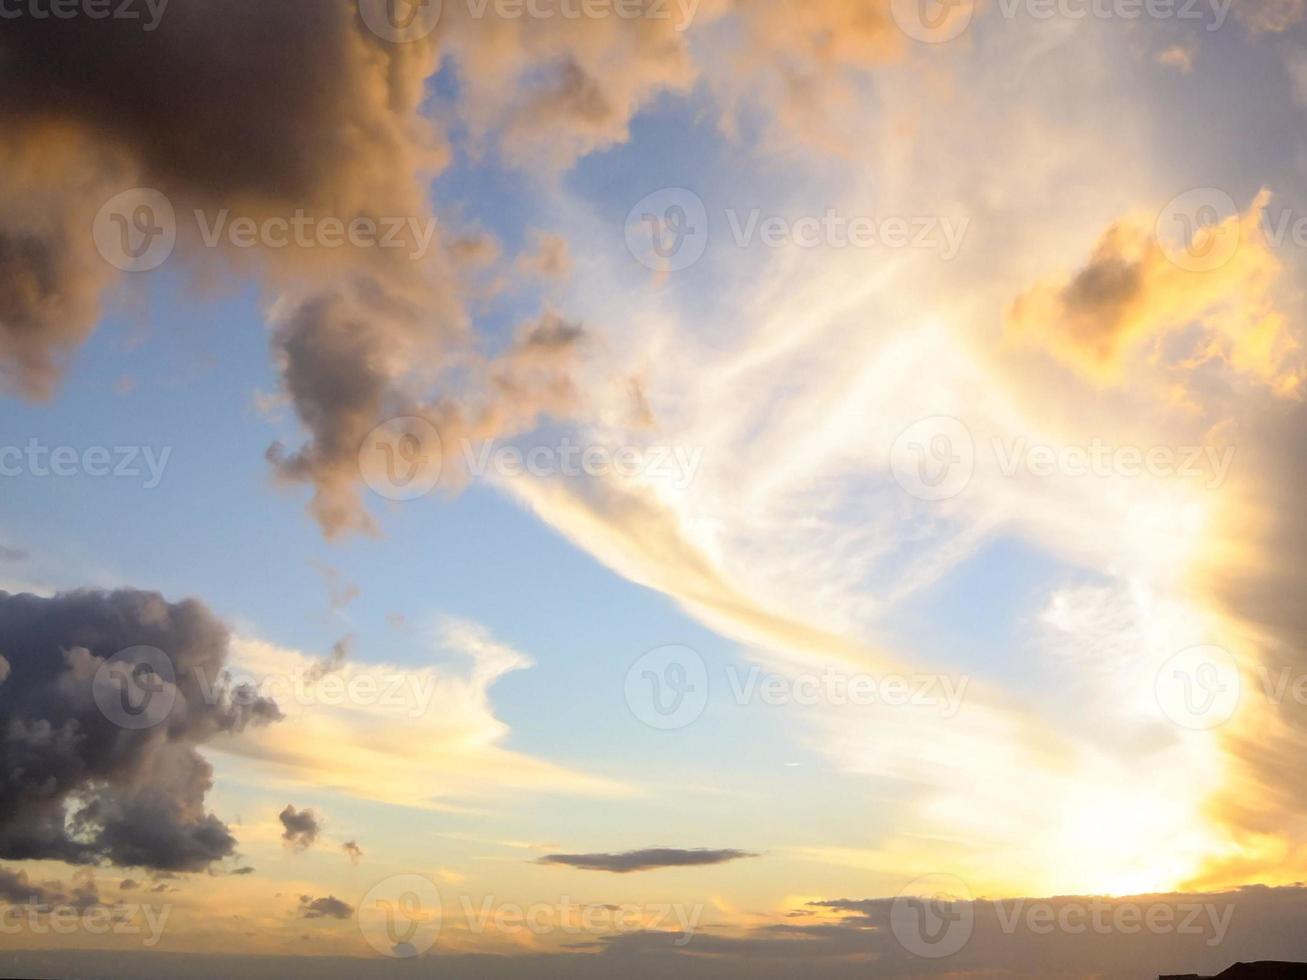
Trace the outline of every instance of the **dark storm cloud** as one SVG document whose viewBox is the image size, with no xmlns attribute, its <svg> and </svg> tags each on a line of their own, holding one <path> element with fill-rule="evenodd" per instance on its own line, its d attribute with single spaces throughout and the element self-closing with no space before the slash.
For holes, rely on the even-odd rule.
<svg viewBox="0 0 1307 980">
<path fill-rule="evenodd" d="M 39 885 L 31 882 L 26 872 L 15 872 L 0 867 L 0 902 L 15 904 L 35 903 L 49 903 L 57 900 L 61 893 L 48 886 Z"/>
<path fill-rule="evenodd" d="M 559 351 L 573 339 L 554 332 L 548 351 L 535 342 L 515 346 L 503 359 L 476 351 L 457 270 L 433 224 L 427 184 L 448 158 L 442 135 L 421 110 L 444 30 L 413 44 L 388 44 L 365 28 L 355 0 L 193 0 L 173 5 L 150 32 L 134 21 L 86 18 L 7 19 L 0 40 L 0 177 L 0 376 L 31 397 L 51 394 L 66 360 L 99 319 L 101 299 L 118 274 L 97 252 L 90 228 L 104 203 L 129 188 L 148 187 L 164 194 L 177 212 L 177 260 L 207 275 L 221 275 L 221 261 L 260 277 L 273 296 L 273 349 L 290 402 L 308 436 L 300 447 L 273 446 L 268 455 L 280 479 L 312 487 L 310 510 L 327 535 L 376 530 L 361 501 L 358 452 L 370 430 L 405 410 L 428 418 L 450 437 L 506 435 L 495 426 L 525 427 L 567 402 Z M 224 208 L 237 218 L 285 220 L 301 212 L 320 219 L 403 221 L 416 245 L 421 227 L 433 229 L 421 250 L 369 248 L 203 249 L 194 212 L 211 224 Z M 514 58 L 556 60 L 556 53 L 535 53 L 528 47 L 503 49 Z"/>
<path fill-rule="evenodd" d="M 7 18 L 0 40 L 0 124 L 7 138 L 0 163 L 0 352 L 6 353 L 12 381 L 32 395 L 47 394 L 58 376 L 60 356 L 82 341 L 98 316 L 98 301 L 113 272 L 94 252 L 88 230 L 100 206 L 118 191 L 145 185 L 163 191 L 183 214 L 190 208 L 232 207 L 248 215 L 287 214 L 298 206 L 349 219 L 362 214 L 422 214 L 422 197 L 411 175 L 441 159 L 433 136 L 415 120 L 422 82 L 434 63 L 424 45 L 385 45 L 363 28 L 351 0 L 198 0 L 173 6 L 152 32 L 132 20 Z"/>
<path fill-rule="evenodd" d="M 298 812 L 293 805 L 288 805 L 278 816 L 283 828 L 282 840 L 297 850 L 306 850 L 316 842 L 321 826 L 314 812 L 310 808 Z"/>
<path fill-rule="evenodd" d="M 309 895 L 300 896 L 300 914 L 305 918 L 323 918 L 346 919 L 353 915 L 354 911 L 352 906 L 332 896 L 314 899 Z"/>
<path fill-rule="evenodd" d="M 714 865 L 745 858 L 758 857 L 753 853 L 732 849 L 697 849 L 652 848 L 620 853 L 562 854 L 545 855 L 537 863 L 562 865 L 588 870 L 604 871 L 621 874 L 663 868 Z"/>
<path fill-rule="evenodd" d="M 26 872 L 0 868 L 0 904 L 23 905 L 46 907 L 57 905 L 83 909 L 99 904 L 100 898 L 94 881 L 89 873 L 78 872 L 67 886 L 59 882 L 33 883 Z"/>
<path fill-rule="evenodd" d="M 276 705 L 243 687 L 232 689 L 222 679 L 228 651 L 228 631 L 201 603 L 191 600 L 171 604 L 155 593 L 123 590 L 115 592 L 79 591 L 48 598 L 0 593 L 0 641 L 11 670 L 0 692 L 0 858 L 12 860 L 51 859 L 83 864 L 102 862 L 167 871 L 197 871 L 234 853 L 236 841 L 225 824 L 203 807 L 212 782 L 212 768 L 195 750 L 212 737 L 280 718 Z M 97 702 L 94 687 L 99 669 L 119 653 L 151 648 L 165 653 L 176 673 L 172 684 L 154 674 L 166 713 L 148 727 L 133 729 L 114 722 Z M 131 652 L 114 664 L 140 665 L 139 653 Z"/>
</svg>

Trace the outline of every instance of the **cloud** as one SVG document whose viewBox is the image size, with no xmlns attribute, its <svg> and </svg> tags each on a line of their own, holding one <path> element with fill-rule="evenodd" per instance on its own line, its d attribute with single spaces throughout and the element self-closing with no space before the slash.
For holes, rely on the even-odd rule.
<svg viewBox="0 0 1307 980">
<path fill-rule="evenodd" d="M 686 867 L 722 864 L 745 858 L 758 857 L 754 853 L 732 849 L 695 849 L 651 848 L 628 852 L 612 854 L 597 853 L 591 854 L 554 854 L 543 856 L 537 863 L 561 865 L 588 870 L 606 871 L 619 874 L 673 867 Z"/>
<path fill-rule="evenodd" d="M 422 115 L 426 79 L 436 70 L 440 35 L 412 44 L 388 44 L 366 28 L 354 0 L 293 0 L 273 6 L 253 0 L 172 8 L 153 32 L 127 20 L 79 18 L 66 22 L 21 17 L 0 40 L 0 123 L 12 137 L 0 156 L 0 361 L 11 384 L 33 398 L 52 394 L 66 358 L 90 333 L 116 271 L 97 251 L 88 230 L 103 206 L 119 192 L 142 185 L 163 193 L 177 214 L 177 259 L 199 274 L 255 273 L 272 294 L 273 347 L 292 406 L 309 436 L 306 446 L 290 451 L 276 445 L 269 454 L 279 478 L 312 485 L 312 513 L 328 534 L 377 530 L 358 497 L 357 454 L 368 431 L 407 408 L 431 410 L 450 423 L 530 425 L 555 402 L 548 392 L 538 404 L 524 384 L 498 385 L 502 368 L 474 351 L 470 323 L 428 199 L 427 181 L 449 158 L 437 125 Z M 205 228 L 225 214 L 229 220 L 293 219 L 400 221 L 410 248 L 212 248 L 203 241 Z M 452 406 L 455 398 L 477 404 L 474 418 Z M 415 364 L 446 367 L 458 377 L 444 376 Z"/>
<path fill-rule="evenodd" d="M 323 918 L 342 919 L 349 919 L 354 913 L 354 907 L 332 896 L 315 899 L 303 894 L 300 898 L 300 913 L 302 917 L 310 919 Z"/>
<path fill-rule="evenodd" d="M 236 841 L 222 820 L 203 809 L 213 770 L 196 749 L 216 739 L 281 717 L 275 703 L 221 683 L 228 654 L 228 631 L 200 602 L 169 603 L 156 593 L 124 590 L 115 592 L 80 591 L 48 598 L 0 593 L 0 630 L 11 672 L 0 688 L 0 712 L 7 721 L 0 736 L 0 857 L 17 860 L 50 859 L 82 864 L 100 862 L 173 871 L 198 871 L 234 853 Z M 172 698 L 170 711 L 152 727 L 130 728 L 113 723 L 92 694 L 97 674 L 109 658 L 126 651 L 124 665 L 141 664 L 142 647 L 163 651 L 176 674 L 172 682 L 156 674 L 158 698 Z"/>
<path fill-rule="evenodd" d="M 1129 356 L 1148 342 L 1155 357 L 1158 344 L 1169 335 L 1198 323 L 1203 332 L 1190 356 L 1197 364 L 1219 358 L 1281 390 L 1294 390 L 1302 378 L 1301 357 L 1284 316 L 1277 310 L 1272 290 L 1282 267 L 1261 232 L 1261 215 L 1271 199 L 1268 191 L 1260 192 L 1242 216 L 1229 215 L 1219 224 L 1196 233 L 1192 249 L 1223 248 L 1222 240 L 1237 240 L 1228 260 L 1210 268 L 1190 269 L 1156 237 L 1152 225 L 1142 217 L 1124 218 L 1104 231 L 1087 263 L 1067 279 L 1057 278 L 1039 284 L 1015 298 L 1006 315 L 1006 330 L 1018 340 L 1045 345 L 1055 356 L 1105 382 L 1120 379 Z"/>
<path fill-rule="evenodd" d="M 353 636 L 344 638 L 333 645 L 331 650 L 325 659 L 321 661 L 308 671 L 305 679 L 310 683 L 316 683 L 329 674 L 338 671 L 346 659 L 353 641 Z"/>
<path fill-rule="evenodd" d="M 364 853 L 362 849 L 354 840 L 344 842 L 341 849 L 346 853 L 352 864 L 357 864 L 362 858 Z"/>
<path fill-rule="evenodd" d="M 16 905 L 31 905 L 43 910 L 56 905 L 85 909 L 99 903 L 100 898 L 93 878 L 88 870 L 75 873 L 68 887 L 57 881 L 37 884 L 31 881 L 26 872 L 0 868 L 0 903 Z"/>
<path fill-rule="evenodd" d="M 0 901 L 12 904 L 38 903 L 45 904 L 58 900 L 59 893 L 48 886 L 32 884 L 26 872 L 20 871 L 15 872 L 0 867 Z"/>
<path fill-rule="evenodd" d="M 79 18 L 59 22 L 27 17 L 12 21 L 0 42 L 0 122 L 12 138 L 0 159 L 5 188 L 0 205 L 0 349 L 7 353 L 13 381 L 30 395 L 49 394 L 64 355 L 86 336 L 98 315 L 99 298 L 112 279 L 110 265 L 96 255 L 88 230 L 101 205 L 119 191 L 145 185 L 164 192 L 185 218 L 192 208 L 234 207 L 241 215 L 262 216 L 301 207 L 339 215 L 421 213 L 423 199 L 412 182 L 392 178 L 440 164 L 439 142 L 413 111 L 433 56 L 426 45 L 385 45 L 364 31 L 352 3 L 297 0 L 271 6 L 250 0 L 172 8 L 152 33 L 132 20 Z"/>
<path fill-rule="evenodd" d="M 289 846 L 298 851 L 306 850 L 314 844 L 321 828 L 317 818 L 312 810 L 308 809 L 297 811 L 293 805 L 289 805 L 278 815 L 283 828 L 282 840 Z"/>
<path fill-rule="evenodd" d="M 625 795 L 631 791 L 619 783 L 573 770 L 503 746 L 511 731 L 492 710 L 491 688 L 509 673 L 531 666 L 528 657 L 494 639 L 482 626 L 453 619 L 443 624 L 435 638 L 438 646 L 456 658 L 453 664 L 412 666 L 350 658 L 335 673 L 313 683 L 309 679 L 319 661 L 304 653 L 245 638 L 234 641 L 233 674 L 256 690 L 275 692 L 289 723 L 273 733 L 253 731 L 222 743 L 221 750 L 242 761 L 241 772 L 279 786 L 289 781 L 319 790 L 324 786 L 359 797 L 421 808 L 457 808 L 505 794 L 540 793 L 593 796 Z"/>
</svg>

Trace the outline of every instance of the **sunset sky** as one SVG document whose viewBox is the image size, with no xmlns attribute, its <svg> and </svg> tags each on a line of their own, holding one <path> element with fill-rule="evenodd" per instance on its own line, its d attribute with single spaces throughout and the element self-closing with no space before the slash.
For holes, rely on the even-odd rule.
<svg viewBox="0 0 1307 980">
<path fill-rule="evenodd" d="M 1307 865 L 1307 649 L 1303 283 L 1307 268 L 1307 9 L 1301 0 L 812 0 L 454 0 L 407 9 L 372 0 L 139 0 L 101 19 L 92 0 L 51 18 L 42 0 L 0 4 L 0 662 L 0 904 L 168 908 L 160 936 L 20 926 L 0 939 L 27 975 L 69 975 L 112 949 L 115 976 L 200 975 L 225 954 L 464 962 L 468 976 L 576 975 L 619 956 L 652 975 L 752 977 L 784 960 L 818 976 L 1138 976 L 1221 969 L 1238 959 L 1307 959 L 1300 922 Z M 1000 899 L 1201 908 L 1199 932 L 1005 928 Z M 136 665 L 146 647 L 165 654 L 167 714 L 133 730 L 103 700 L 114 658 Z M 960 950 L 915 950 L 890 910 L 903 896 L 944 897 L 978 911 Z M 379 941 L 374 912 L 419 890 L 418 949 Z"/>
</svg>

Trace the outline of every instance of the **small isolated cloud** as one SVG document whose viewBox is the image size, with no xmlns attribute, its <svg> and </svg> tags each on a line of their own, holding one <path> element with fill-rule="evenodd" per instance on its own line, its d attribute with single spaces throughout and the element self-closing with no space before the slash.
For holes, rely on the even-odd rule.
<svg viewBox="0 0 1307 980">
<path fill-rule="evenodd" d="M 301 895 L 299 909 L 302 917 L 310 919 L 322 918 L 347 919 L 353 915 L 354 911 L 353 907 L 331 895 L 315 899 L 307 895 Z"/>
<path fill-rule="evenodd" d="M 664 868 L 715 865 L 758 856 L 754 853 L 733 849 L 702 849 L 651 848 L 621 853 L 553 854 L 542 857 L 538 863 L 561 865 L 587 870 L 605 871 L 620 874 Z"/>
<path fill-rule="evenodd" d="M 288 806 L 278 815 L 284 829 L 282 840 L 296 851 L 306 850 L 315 843 L 321 828 L 320 823 L 311 808 L 297 811 L 293 805 Z"/>
<path fill-rule="evenodd" d="M 326 658 L 311 667 L 305 674 L 305 678 L 308 683 L 316 683 L 328 675 L 338 671 L 347 659 L 353 639 L 352 636 L 348 636 L 334 644 Z"/>
<path fill-rule="evenodd" d="M 1159 52 L 1156 60 L 1161 65 L 1177 69 L 1183 74 L 1189 74 L 1193 69 L 1197 46 L 1191 43 L 1173 45 Z"/>
<path fill-rule="evenodd" d="M 342 850 L 347 854 L 352 864 L 357 864 L 362 857 L 364 852 L 356 841 L 346 841 L 342 846 Z"/>
</svg>

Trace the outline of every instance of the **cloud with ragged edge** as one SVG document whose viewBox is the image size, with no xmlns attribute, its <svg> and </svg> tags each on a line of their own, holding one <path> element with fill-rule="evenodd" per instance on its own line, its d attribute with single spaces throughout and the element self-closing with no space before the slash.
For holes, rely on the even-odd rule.
<svg viewBox="0 0 1307 980">
<path fill-rule="evenodd" d="M 354 913 L 354 907 L 332 895 L 316 899 L 304 894 L 300 897 L 299 912 L 301 917 L 309 919 L 321 919 L 325 918 L 341 920 L 350 918 Z"/>
<path fill-rule="evenodd" d="M 212 781 L 212 769 L 197 749 L 221 738 L 281 719 L 276 703 L 222 683 L 230 645 L 226 628 L 197 600 L 170 603 L 157 594 L 125 590 L 114 592 L 81 591 L 48 598 L 0 593 L 0 635 L 11 671 L 0 687 L 0 710 L 7 722 L 0 737 L 0 859 L 52 859 L 74 864 L 106 863 L 166 871 L 199 871 L 235 854 L 236 840 L 224 822 L 204 808 Z M 158 668 L 141 650 L 164 657 L 173 677 L 155 673 L 155 695 L 168 711 L 145 727 L 126 727 L 103 702 L 100 681 L 116 667 L 139 671 L 143 663 Z"/>
<path fill-rule="evenodd" d="M 1271 200 L 1265 189 L 1253 199 L 1244 215 L 1230 215 L 1217 225 L 1198 230 L 1196 240 L 1184 244 L 1196 253 L 1220 247 L 1222 237 L 1237 242 L 1228 259 L 1210 268 L 1185 267 L 1187 260 L 1159 242 L 1148 218 L 1126 218 L 1106 229 L 1086 264 L 1068 278 L 1038 284 L 1016 298 L 1008 309 L 1006 327 L 1012 336 L 1024 342 L 1044 345 L 1055 355 L 1092 376 L 1107 381 L 1119 380 L 1132 354 L 1150 344 L 1152 356 L 1168 335 L 1198 323 L 1203 332 L 1190 355 L 1191 369 L 1216 357 L 1284 392 L 1296 391 L 1303 377 L 1302 354 L 1283 314 L 1278 309 L 1273 291 L 1282 268 L 1261 231 L 1262 213 Z"/>
<path fill-rule="evenodd" d="M 289 804 L 277 815 L 283 827 L 282 840 L 287 846 L 296 851 L 304 851 L 311 847 L 316 841 L 321 828 L 319 820 L 311 809 L 297 811 L 294 806 Z"/>
</svg>

